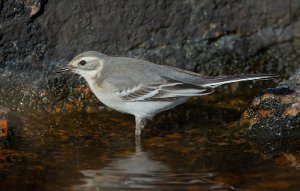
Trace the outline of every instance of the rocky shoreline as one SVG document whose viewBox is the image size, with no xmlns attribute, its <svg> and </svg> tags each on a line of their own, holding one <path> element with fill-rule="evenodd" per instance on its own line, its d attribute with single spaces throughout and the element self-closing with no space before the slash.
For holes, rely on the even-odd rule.
<svg viewBox="0 0 300 191">
<path fill-rule="evenodd" d="M 63 75 L 58 75 L 51 73 L 55 67 L 64 65 L 77 53 L 87 50 L 96 50 L 109 55 L 117 55 L 142 58 L 160 64 L 170 65 L 209 75 L 218 75 L 252 73 L 271 73 L 280 75 L 287 79 L 299 66 L 300 46 L 300 4 L 297 0 L 279 1 L 262 1 L 250 2 L 245 0 L 225 2 L 221 1 L 176 1 L 160 0 L 153 2 L 144 0 L 124 2 L 99 0 L 95 1 L 37 0 L 22 1 L 16 0 L 8 1 L 0 0 L 0 76 L 1 96 L 0 105 L 9 108 L 15 112 L 38 112 L 42 111 L 57 113 L 68 111 L 85 112 L 92 113 L 100 109 L 108 109 L 103 107 L 90 91 L 83 80 L 78 80 L 78 76 L 69 74 Z M 254 100 L 252 104 L 244 114 L 243 121 L 253 127 L 270 125 L 299 126 L 299 95 L 297 77 L 292 78 L 280 84 L 277 88 L 266 90 L 264 94 Z M 296 84 L 296 88 L 291 88 L 289 84 Z M 226 90 L 233 92 L 234 87 Z"/>
</svg>

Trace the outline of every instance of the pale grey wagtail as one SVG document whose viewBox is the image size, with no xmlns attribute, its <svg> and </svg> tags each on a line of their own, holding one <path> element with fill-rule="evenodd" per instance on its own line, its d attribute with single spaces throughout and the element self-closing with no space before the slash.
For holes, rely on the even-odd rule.
<svg viewBox="0 0 300 191">
<path fill-rule="evenodd" d="M 96 51 L 88 51 L 80 54 L 73 58 L 67 66 L 56 70 L 56 72 L 60 72 L 71 71 L 80 75 L 86 80 L 91 90 L 102 103 L 120 112 L 131 114 L 135 116 L 136 127 L 135 128 L 135 135 L 139 136 L 147 121 L 158 113 L 172 108 L 184 102 L 192 96 L 200 96 L 210 94 L 214 92 L 214 88 L 221 85 L 235 82 L 251 80 L 270 79 L 278 77 L 273 75 L 259 74 L 234 75 L 224 76 L 207 76 L 177 68 L 168 66 L 154 64 L 148 61 L 133 58 L 123 57 L 114 57 L 103 54 Z"/>
</svg>

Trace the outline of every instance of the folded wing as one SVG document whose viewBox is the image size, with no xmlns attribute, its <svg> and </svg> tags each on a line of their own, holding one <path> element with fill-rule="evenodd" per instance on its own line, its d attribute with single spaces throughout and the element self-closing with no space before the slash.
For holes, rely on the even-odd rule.
<svg viewBox="0 0 300 191">
<path fill-rule="evenodd" d="M 150 83 L 148 84 L 144 83 L 140 83 L 132 79 L 122 76 L 118 76 L 120 77 L 115 77 L 105 80 L 115 87 L 114 94 L 115 95 L 124 100 L 132 102 L 139 101 L 173 101 L 179 99 L 195 96 L 207 95 L 213 92 L 213 88 L 207 87 L 203 87 L 201 86 L 174 81 L 175 80 L 162 79 L 160 83 Z"/>
</svg>

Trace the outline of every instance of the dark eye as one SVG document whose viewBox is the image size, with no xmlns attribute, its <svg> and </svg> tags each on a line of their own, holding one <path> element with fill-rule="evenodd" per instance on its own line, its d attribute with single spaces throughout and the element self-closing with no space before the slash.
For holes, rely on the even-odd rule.
<svg viewBox="0 0 300 191">
<path fill-rule="evenodd" d="M 81 60 L 79 63 L 80 66 L 84 66 L 86 63 L 86 61 L 85 60 Z"/>
</svg>

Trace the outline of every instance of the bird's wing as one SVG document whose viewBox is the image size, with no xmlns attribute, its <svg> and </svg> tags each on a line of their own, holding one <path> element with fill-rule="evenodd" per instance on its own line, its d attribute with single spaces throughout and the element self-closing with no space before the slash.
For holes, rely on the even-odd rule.
<svg viewBox="0 0 300 191">
<path fill-rule="evenodd" d="M 114 87 L 114 94 L 124 100 L 133 102 L 138 101 L 170 101 L 193 96 L 197 96 L 206 95 L 212 93 L 213 89 L 209 87 L 203 87 L 195 85 L 189 84 L 167 79 L 164 79 L 157 82 L 153 83 L 138 82 L 133 79 L 129 77 L 121 76 L 113 76 L 105 80 L 105 81 Z"/>
<path fill-rule="evenodd" d="M 175 80 L 184 83 L 191 84 L 195 84 L 202 87 L 207 87 L 214 88 L 219 86 L 222 85 L 235 82 L 247 81 L 252 80 L 268 80 L 278 78 L 278 76 L 277 75 L 267 74 L 247 74 L 239 75 L 217 76 L 207 76 L 177 68 L 176 68 L 169 66 L 155 65 L 151 65 L 152 69 L 154 73 L 158 73 L 161 77 Z"/>
</svg>

